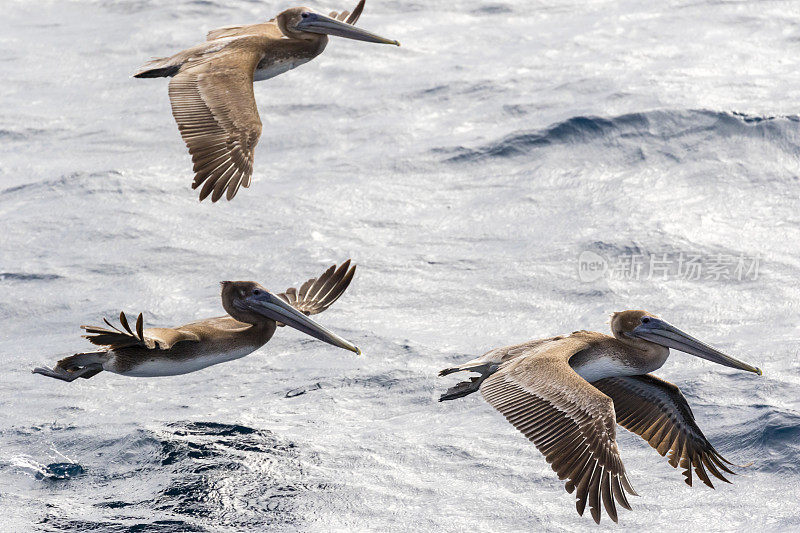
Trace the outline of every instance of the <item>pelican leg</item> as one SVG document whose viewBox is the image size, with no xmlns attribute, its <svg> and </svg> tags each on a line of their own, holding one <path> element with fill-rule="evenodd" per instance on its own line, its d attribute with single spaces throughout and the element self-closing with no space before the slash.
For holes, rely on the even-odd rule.
<svg viewBox="0 0 800 533">
<path fill-rule="evenodd" d="M 450 388 L 443 394 L 439 397 L 439 402 L 458 399 L 478 391 L 482 383 L 491 373 L 487 373 L 470 378 L 470 381 L 461 382 Z"/>
<path fill-rule="evenodd" d="M 81 378 L 87 379 L 97 374 L 103 370 L 102 364 L 96 363 L 92 363 L 74 370 L 65 370 L 58 367 L 54 370 L 47 367 L 37 367 L 31 373 L 38 374 L 68 382 L 72 382 L 76 379 Z"/>
<path fill-rule="evenodd" d="M 439 376 L 443 376 L 462 371 L 477 372 L 481 375 L 473 377 L 468 381 L 461 382 L 450 388 L 442 395 L 440 396 L 439 401 L 443 401 L 452 400 L 463 397 L 478 391 L 482 382 L 499 369 L 499 364 L 489 363 L 481 361 L 477 364 L 473 362 L 457 367 L 446 368 L 439 372 Z"/>
<path fill-rule="evenodd" d="M 447 368 L 440 371 L 438 375 L 441 377 L 452 373 L 464 371 L 475 372 L 487 375 L 487 376 L 497 370 L 498 365 L 481 361 L 477 363 L 472 362 L 456 367 Z"/>
</svg>

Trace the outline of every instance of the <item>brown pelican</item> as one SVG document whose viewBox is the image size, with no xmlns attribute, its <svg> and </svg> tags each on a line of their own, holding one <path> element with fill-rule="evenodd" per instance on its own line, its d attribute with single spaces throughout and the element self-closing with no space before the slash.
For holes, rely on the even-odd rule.
<svg viewBox="0 0 800 533">
<path fill-rule="evenodd" d="M 731 464 L 716 451 L 702 433 L 686 400 L 676 386 L 649 374 L 663 365 L 672 348 L 730 367 L 761 374 L 761 370 L 722 353 L 645 311 L 631 310 L 613 314 L 611 322 L 612 336 L 586 331 L 496 349 L 460 366 L 441 370 L 440 376 L 465 370 L 481 374 L 451 388 L 441 396 L 440 401 L 456 399 L 480 390 L 485 400 L 498 410 L 542 452 L 570 493 L 576 492 L 576 510 L 582 516 L 588 499 L 592 517 L 599 524 L 601 498 L 609 518 L 617 522 L 616 504 L 631 510 L 625 493 L 636 494 L 626 476 L 615 438 L 616 423 L 641 436 L 663 456 L 670 451 L 669 464 L 683 468 L 687 484 L 692 485 L 692 467 L 704 484 L 714 488 L 706 471 L 728 483 L 721 471 L 734 474 L 724 463 Z"/>
<path fill-rule="evenodd" d="M 349 285 L 356 268 L 349 260 L 338 267 L 332 265 L 320 278 L 307 280 L 299 289 L 291 288 L 281 294 L 272 294 L 259 284 L 251 281 L 223 281 L 221 290 L 222 306 L 229 315 L 196 321 L 176 328 L 143 328 L 143 317 L 140 313 L 133 330 L 124 313 L 119 314 L 122 330 L 105 321 L 109 327 L 81 326 L 89 335 L 83 335 L 93 344 L 103 346 L 103 350 L 72 355 L 59 361 L 54 369 L 43 367 L 33 369 L 34 373 L 70 382 L 80 377 L 89 379 L 103 370 L 127 376 L 139 377 L 171 376 L 192 372 L 217 364 L 240 358 L 258 349 L 270 340 L 278 326 L 287 325 L 325 342 L 361 354 L 356 346 L 308 318 L 325 310 L 337 300 Z"/>
<path fill-rule="evenodd" d="M 334 12 L 326 16 L 304 7 L 297 7 L 285 10 L 267 23 L 219 28 L 207 33 L 207 41 L 165 58 L 154 59 L 142 67 L 134 76 L 138 78 L 171 77 L 169 92 L 173 115 L 193 160 L 195 176 L 192 188 L 201 187 L 200 201 L 210 195 L 214 203 L 225 194 L 229 201 L 234 197 L 240 186 L 249 187 L 252 173 L 254 150 L 260 136 L 262 127 L 254 97 L 253 82 L 268 79 L 304 64 L 323 52 L 331 35 L 369 42 L 399 45 L 398 41 L 390 40 L 354 26 L 363 9 L 365 0 L 361 0 L 352 14 Z"/>
</svg>

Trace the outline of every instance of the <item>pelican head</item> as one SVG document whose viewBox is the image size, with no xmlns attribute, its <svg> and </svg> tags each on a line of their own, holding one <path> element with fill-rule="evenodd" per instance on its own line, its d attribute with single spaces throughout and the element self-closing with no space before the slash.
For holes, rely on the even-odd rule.
<svg viewBox="0 0 800 533">
<path fill-rule="evenodd" d="M 278 297 L 274 295 L 258 283 L 250 281 L 222 281 L 222 300 L 223 306 L 230 316 L 240 321 L 252 324 L 258 324 L 268 320 L 284 324 L 332 345 L 360 354 L 360 350 L 356 346 L 320 325 Z"/>
<path fill-rule="evenodd" d="M 387 39 L 357 27 L 347 22 L 340 21 L 305 7 L 294 7 L 281 12 L 276 18 L 276 22 L 282 33 L 288 37 L 309 40 L 318 39 L 320 35 L 330 35 L 374 43 L 400 45 L 399 41 Z"/>
<path fill-rule="evenodd" d="M 762 371 L 758 368 L 729 356 L 700 341 L 665 321 L 645 311 L 639 310 L 629 310 L 613 314 L 611 324 L 612 332 L 616 338 L 643 341 L 656 344 L 663 347 L 679 350 L 722 365 L 763 375 Z"/>
</svg>

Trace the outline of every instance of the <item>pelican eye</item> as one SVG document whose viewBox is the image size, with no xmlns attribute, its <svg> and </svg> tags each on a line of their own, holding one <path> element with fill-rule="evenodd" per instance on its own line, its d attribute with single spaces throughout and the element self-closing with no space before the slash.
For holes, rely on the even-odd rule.
<svg viewBox="0 0 800 533">
<path fill-rule="evenodd" d="M 644 317 L 641 319 L 641 323 L 646 324 L 650 322 L 650 318 L 648 317 Z"/>
<path fill-rule="evenodd" d="M 301 14 L 301 17 L 304 18 L 304 19 L 309 17 L 311 13 L 305 12 Z"/>
<path fill-rule="evenodd" d="M 259 289 L 254 289 L 252 292 L 253 295 L 256 296 L 260 295 L 263 292 Z"/>
</svg>

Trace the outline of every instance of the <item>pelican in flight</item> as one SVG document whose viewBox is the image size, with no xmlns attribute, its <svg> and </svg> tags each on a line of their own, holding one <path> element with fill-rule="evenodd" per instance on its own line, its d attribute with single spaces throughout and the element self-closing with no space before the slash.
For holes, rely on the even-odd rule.
<svg viewBox="0 0 800 533">
<path fill-rule="evenodd" d="M 71 382 L 78 378 L 89 378 L 103 371 L 134 377 L 149 377 L 181 375 L 246 356 L 267 343 L 279 326 L 287 325 L 325 342 L 360 354 L 360 350 L 353 344 L 313 321 L 307 316 L 323 312 L 340 297 L 351 282 L 356 267 L 349 260 L 338 267 L 332 266 L 319 278 L 307 280 L 299 289 L 291 288 L 280 294 L 272 294 L 259 284 L 251 281 L 222 281 L 221 300 L 227 316 L 205 319 L 174 328 L 143 328 L 143 316 L 139 314 L 135 328 L 131 328 L 124 313 L 120 313 L 121 330 L 105 320 L 109 327 L 81 326 L 88 334 L 83 336 L 93 344 L 104 347 L 99 351 L 75 354 L 58 361 L 54 369 L 44 367 L 34 368 L 33 373 Z"/>
<path fill-rule="evenodd" d="M 195 175 L 192 188 L 202 187 L 199 196 L 201 201 L 210 195 L 213 203 L 224 195 L 231 201 L 241 186 L 250 187 L 255 147 L 260 137 L 262 126 L 256 105 L 253 87 L 253 82 L 269 79 L 308 62 L 324 51 L 330 35 L 368 42 L 400 45 L 397 41 L 387 39 L 354 26 L 364 8 L 365 0 L 361 0 L 351 14 L 333 12 L 326 16 L 304 7 L 288 8 L 267 23 L 225 27 L 210 31 L 205 42 L 164 58 L 154 59 L 143 66 L 134 76 L 138 78 L 172 77 L 169 86 L 169 94 L 174 118 L 192 157 Z"/>
<path fill-rule="evenodd" d="M 601 516 L 600 500 L 611 520 L 617 521 L 616 503 L 630 511 L 626 493 L 636 495 L 626 475 L 615 438 L 616 423 L 639 435 L 663 456 L 670 451 L 669 464 L 684 469 L 685 482 L 692 486 L 692 467 L 701 481 L 713 489 L 708 473 L 728 483 L 721 471 L 734 474 L 725 464 L 732 464 L 721 456 L 703 435 L 685 398 L 676 386 L 650 374 L 664 364 L 672 348 L 733 368 L 761 374 L 761 370 L 724 354 L 649 313 L 641 310 L 629 310 L 613 314 L 611 322 L 612 336 L 586 331 L 496 349 L 462 365 L 440 371 L 440 376 L 464 370 L 481 374 L 450 388 L 439 401 L 452 400 L 480 391 L 487 402 L 499 411 L 541 451 L 569 493 L 576 492 L 576 509 L 581 517 L 588 501 L 593 519 L 599 524 Z"/>
</svg>

